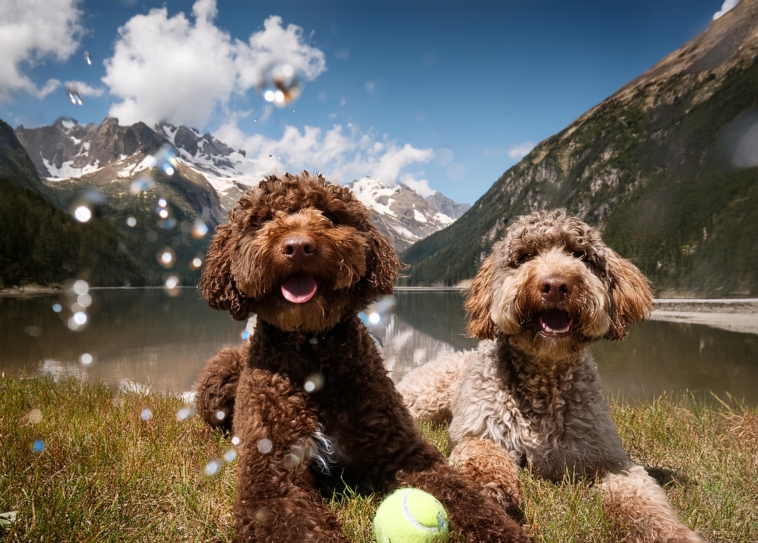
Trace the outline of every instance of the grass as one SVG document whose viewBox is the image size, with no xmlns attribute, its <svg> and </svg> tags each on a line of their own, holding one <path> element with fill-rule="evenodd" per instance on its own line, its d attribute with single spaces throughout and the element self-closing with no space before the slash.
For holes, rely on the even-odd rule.
<svg viewBox="0 0 758 543">
<path fill-rule="evenodd" d="M 161 541 L 233 541 L 234 460 L 214 477 L 204 473 L 209 460 L 222 458 L 233 447 L 224 436 L 205 427 L 196 416 L 180 422 L 176 414 L 183 406 L 181 398 L 154 394 L 122 393 L 72 380 L 57 382 L 38 378 L 18 380 L 0 378 L 0 513 L 17 511 L 17 522 L 0 535 L 6 541 Z M 731 400 L 706 402 L 687 397 L 665 396 L 644 404 L 630 404 L 614 399 L 611 407 L 625 446 L 634 460 L 647 467 L 665 486 L 669 498 L 686 523 L 712 541 L 753 542 L 758 540 L 758 411 Z M 523 522 L 536 542 L 606 542 L 623 540 L 617 528 L 604 519 L 598 492 L 590 486 L 569 480 L 556 484 L 537 479 L 524 469 L 522 474 Z M 346 489 L 324 498 L 326 503 L 339 516 L 350 539 L 358 543 L 373 543 L 371 520 L 380 498 Z M 447 454 L 446 427 L 422 425 L 424 435 Z M 44 444 L 41 452 L 34 452 L 35 442 Z"/>
</svg>

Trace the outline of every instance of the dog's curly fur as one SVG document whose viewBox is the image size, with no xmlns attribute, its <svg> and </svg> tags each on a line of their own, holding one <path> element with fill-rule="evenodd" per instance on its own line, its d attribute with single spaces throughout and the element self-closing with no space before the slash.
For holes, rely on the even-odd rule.
<svg viewBox="0 0 758 543">
<path fill-rule="evenodd" d="M 244 195 L 230 215 L 229 223 L 218 227 L 211 244 L 200 284 L 211 307 L 229 310 L 237 320 L 257 314 L 257 328 L 242 348 L 221 350 L 205 367 L 196 386 L 198 412 L 209 424 L 231 429 L 241 441 L 234 508 L 235 528 L 240 541 L 290 542 L 294 541 L 327 542 L 347 541 L 337 518 L 323 505 L 317 487 L 332 476 L 382 492 L 406 485 L 422 488 L 437 497 L 449 512 L 452 530 L 462 531 L 471 542 L 527 541 L 524 531 L 492 499 L 481 496 L 475 485 L 448 465 L 443 455 L 423 439 L 387 372 L 374 342 L 356 312 L 382 296 L 390 294 L 400 264 L 390 244 L 369 221 L 367 210 L 348 189 L 304 173 L 299 176 L 269 177 Z"/>
<path fill-rule="evenodd" d="M 567 471 L 596 480 L 603 493 L 604 510 L 622 525 L 631 527 L 628 542 L 704 541 L 681 523 L 663 492 L 642 467 L 633 464 L 624 452 L 588 346 L 599 338 L 623 339 L 627 326 L 646 318 L 652 308 L 652 296 L 648 281 L 633 264 L 606 246 L 597 231 L 561 210 L 538 212 L 516 219 L 482 265 L 471 286 L 465 305 L 469 313 L 469 332 L 484 340 L 476 350 L 451 355 L 410 372 L 397 387 L 416 419 L 451 420 L 449 431 L 453 455 L 461 469 L 500 496 L 518 496 L 517 465 L 527 466 L 545 479 L 560 480 Z M 472 447 L 476 440 L 487 440 L 505 449 L 513 460 L 510 464 L 497 457 L 498 470 L 492 470 L 493 456 L 480 445 Z"/>
</svg>

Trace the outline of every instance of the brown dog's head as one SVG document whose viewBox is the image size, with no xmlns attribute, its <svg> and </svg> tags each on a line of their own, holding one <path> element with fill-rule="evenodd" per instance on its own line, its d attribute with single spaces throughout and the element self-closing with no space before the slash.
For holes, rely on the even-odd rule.
<svg viewBox="0 0 758 543">
<path fill-rule="evenodd" d="M 621 257 L 603 243 L 598 232 L 577 218 L 568 216 L 563 209 L 549 212 L 538 212 L 518 218 L 507 230 L 504 236 L 493 248 L 493 252 L 483 263 L 472 284 L 466 303 L 470 318 L 469 330 L 475 337 L 493 339 L 498 332 L 508 337 L 514 346 L 533 355 L 554 359 L 570 356 L 591 342 L 604 336 L 621 340 L 626 334 L 626 327 L 647 317 L 652 307 L 652 295 L 649 282 L 631 262 Z"/>
<path fill-rule="evenodd" d="M 211 242 L 199 286 L 211 307 L 230 311 L 235 319 L 242 320 L 253 314 L 284 331 L 318 332 L 330 329 L 345 316 L 384 295 L 391 294 L 400 263 L 388 240 L 378 232 L 369 219 L 367 208 L 353 196 L 349 189 L 304 172 L 299 176 L 269 177 L 243 195 L 234 210 L 229 213 L 229 223 L 219 226 Z"/>
</svg>

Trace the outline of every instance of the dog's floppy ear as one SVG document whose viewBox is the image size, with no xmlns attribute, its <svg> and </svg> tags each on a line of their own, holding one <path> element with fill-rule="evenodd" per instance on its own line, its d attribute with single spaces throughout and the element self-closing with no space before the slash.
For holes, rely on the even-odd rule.
<svg viewBox="0 0 758 543">
<path fill-rule="evenodd" d="M 496 332 L 495 324 L 490 317 L 492 292 L 492 283 L 495 267 L 494 254 L 485 259 L 471 285 L 465 303 L 465 307 L 469 315 L 468 330 L 472 336 L 482 339 L 494 339 Z"/>
<path fill-rule="evenodd" d="M 366 279 L 370 299 L 375 299 L 381 296 L 392 295 L 394 283 L 397 276 L 398 270 L 402 265 L 388 239 L 371 225 L 368 233 L 369 245 Z"/>
<path fill-rule="evenodd" d="M 606 258 L 610 277 L 611 311 L 612 323 L 607 335 L 609 339 L 620 340 L 626 336 L 626 326 L 641 321 L 648 317 L 652 309 L 652 290 L 649 282 L 636 266 L 610 249 L 607 249 Z"/>
<path fill-rule="evenodd" d="M 218 226 L 209 247 L 203 272 L 200 281 L 200 289 L 211 307 L 215 309 L 228 310 L 236 320 L 245 320 L 251 313 L 248 299 L 238 291 L 231 270 L 233 248 L 232 243 L 233 234 L 231 223 Z"/>
</svg>

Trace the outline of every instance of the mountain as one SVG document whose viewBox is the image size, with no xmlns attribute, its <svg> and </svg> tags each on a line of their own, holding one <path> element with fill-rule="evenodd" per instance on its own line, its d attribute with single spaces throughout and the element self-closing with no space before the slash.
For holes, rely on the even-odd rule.
<svg viewBox="0 0 758 543">
<path fill-rule="evenodd" d="M 39 174 L 47 179 L 47 184 L 68 204 L 77 190 L 92 186 L 109 195 L 111 202 L 125 195 L 133 182 L 155 165 L 156 158 L 165 161 L 173 152 L 177 175 L 183 181 L 173 186 L 178 192 L 186 191 L 186 198 L 175 193 L 171 202 L 183 205 L 185 213 L 205 214 L 205 219 L 215 224 L 224 221 L 228 211 L 233 208 L 242 193 L 264 177 L 270 165 L 248 158 L 243 151 L 235 150 L 209 134 L 202 135 L 195 129 L 162 123 L 153 128 L 141 123 L 130 126 L 120 126 L 115 118 L 106 118 L 99 127 L 93 124 L 81 125 L 74 119 L 60 118 L 51 126 L 30 129 L 20 126 L 16 131 L 19 139 L 29 152 Z M 456 203 L 438 192 L 425 199 L 405 185 L 387 185 L 378 180 L 367 178 L 348 184 L 371 210 L 378 228 L 389 237 L 398 252 L 407 248 L 413 243 L 454 222 L 470 206 Z"/>
<path fill-rule="evenodd" d="M 33 162 L 11 127 L 0 119 L 0 158 L 0 178 L 21 187 L 27 188 L 42 195 L 48 200 L 59 204 L 56 194 L 40 180 Z"/>
<path fill-rule="evenodd" d="M 755 296 L 758 290 L 758 131 L 758 0 L 744 0 L 698 36 L 570 124 L 566 129 L 540 143 L 529 155 L 509 170 L 454 224 L 413 245 L 400 257 L 412 266 L 406 273 L 408 284 L 454 284 L 473 276 L 480 262 L 515 217 L 539 209 L 562 207 L 600 229 L 606 242 L 623 255 L 632 259 L 653 282 L 659 296 Z"/>
<path fill-rule="evenodd" d="M 121 247 L 121 237 L 117 229 L 105 221 L 94 220 L 86 224 L 78 223 L 44 197 L 55 196 L 50 189 L 44 186 L 38 177 L 31 159 L 8 125 L 0 120 L 0 288 L 34 283 L 43 285 L 60 284 L 71 278 L 84 278 L 96 285 L 107 286 L 122 285 L 126 282 L 141 284 L 143 274 L 138 262 Z"/>
<path fill-rule="evenodd" d="M 417 241 L 451 224 L 470 207 L 466 204 L 457 204 L 440 193 L 424 198 L 404 184 L 389 185 L 377 179 L 367 177 L 346 184 L 363 204 L 371 210 L 371 219 L 379 231 L 388 237 L 396 250 L 401 251 L 409 247 Z"/>
</svg>

